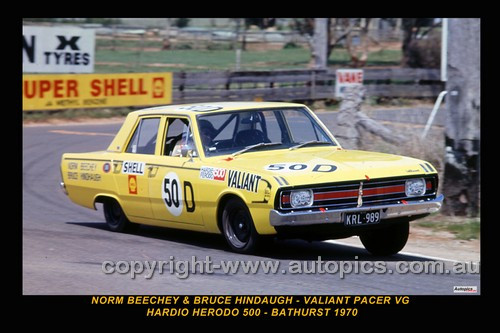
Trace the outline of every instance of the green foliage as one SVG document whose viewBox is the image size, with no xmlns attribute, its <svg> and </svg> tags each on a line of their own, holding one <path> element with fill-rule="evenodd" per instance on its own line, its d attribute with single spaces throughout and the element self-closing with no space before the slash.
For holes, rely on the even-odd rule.
<svg viewBox="0 0 500 333">
<path fill-rule="evenodd" d="M 294 42 L 287 42 L 283 47 L 283 49 L 295 49 L 302 48 L 302 46 Z"/>
<path fill-rule="evenodd" d="M 480 218 L 474 218 L 472 219 L 446 216 L 439 214 L 434 214 L 426 218 L 413 222 L 417 225 L 422 227 L 429 228 L 437 232 L 441 231 L 445 231 L 450 232 L 454 234 L 456 239 L 462 240 L 466 240 L 479 239 L 480 235 Z"/>
<path fill-rule="evenodd" d="M 189 24 L 190 19 L 188 18 L 179 18 L 175 20 L 174 25 L 178 27 L 179 28 L 183 28 L 188 26 Z"/>
<path fill-rule="evenodd" d="M 456 224 L 448 225 L 447 228 L 450 231 L 455 234 L 458 239 L 466 240 L 475 239 L 479 239 L 480 227 L 480 221 L 470 220 L 464 223 L 460 224 Z"/>
</svg>

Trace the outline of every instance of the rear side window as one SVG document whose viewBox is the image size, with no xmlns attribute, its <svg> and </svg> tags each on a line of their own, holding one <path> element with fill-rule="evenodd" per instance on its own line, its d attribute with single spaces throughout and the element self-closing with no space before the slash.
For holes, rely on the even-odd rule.
<svg viewBox="0 0 500 333">
<path fill-rule="evenodd" d="M 136 129 L 132 138 L 126 150 L 127 153 L 148 154 L 154 154 L 155 150 L 156 142 L 160 120 L 160 118 L 143 118 L 140 122 Z"/>
</svg>

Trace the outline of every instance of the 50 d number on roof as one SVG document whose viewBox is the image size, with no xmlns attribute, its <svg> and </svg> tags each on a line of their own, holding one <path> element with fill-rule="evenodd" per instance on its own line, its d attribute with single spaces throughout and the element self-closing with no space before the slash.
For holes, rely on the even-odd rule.
<svg viewBox="0 0 500 333">
<path fill-rule="evenodd" d="M 300 163 L 278 163 L 276 164 L 271 164 L 266 166 L 264 170 L 283 172 L 305 171 L 316 172 L 326 172 L 326 173 L 335 171 L 338 168 L 334 165 L 330 164 L 315 164 L 314 166 L 306 164 Z"/>
</svg>

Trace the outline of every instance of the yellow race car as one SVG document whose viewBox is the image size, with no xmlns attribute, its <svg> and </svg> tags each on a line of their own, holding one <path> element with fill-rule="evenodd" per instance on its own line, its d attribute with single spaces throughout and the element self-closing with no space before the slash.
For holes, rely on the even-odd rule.
<svg viewBox="0 0 500 333">
<path fill-rule="evenodd" d="M 63 154 L 61 164 L 62 188 L 74 203 L 96 210 L 96 203 L 102 203 L 106 223 L 112 231 L 127 231 L 143 224 L 222 234 L 233 251 L 250 254 L 262 240 L 273 236 L 314 240 L 342 238 L 358 235 L 367 250 L 376 255 L 390 255 L 399 252 L 407 242 L 410 221 L 440 210 L 443 195 L 437 195 L 438 177 L 435 168 L 428 162 L 412 158 L 380 153 L 344 149 L 311 110 L 302 104 L 269 102 L 226 102 L 213 104 L 168 105 L 131 112 L 106 151 Z"/>
</svg>

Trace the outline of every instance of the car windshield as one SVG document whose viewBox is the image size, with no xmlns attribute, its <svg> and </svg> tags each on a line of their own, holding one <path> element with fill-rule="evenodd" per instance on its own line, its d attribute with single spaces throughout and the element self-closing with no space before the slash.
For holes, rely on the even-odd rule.
<svg viewBox="0 0 500 333">
<path fill-rule="evenodd" d="M 305 108 L 287 108 L 280 109 L 237 111 L 198 116 L 198 126 L 203 148 L 206 156 L 214 156 L 226 154 L 240 154 L 250 152 L 275 149 L 286 149 L 290 148 L 297 149 L 304 147 L 336 145 Z"/>
</svg>

